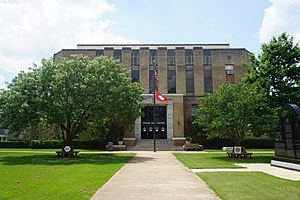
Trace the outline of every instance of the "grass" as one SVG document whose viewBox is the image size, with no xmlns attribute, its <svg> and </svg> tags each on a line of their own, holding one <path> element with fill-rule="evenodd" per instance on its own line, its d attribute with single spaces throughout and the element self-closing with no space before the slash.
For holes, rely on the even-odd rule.
<svg viewBox="0 0 300 200">
<path fill-rule="evenodd" d="M 89 151 L 85 150 L 86 154 L 78 154 L 81 157 L 72 159 L 64 158 L 56 158 L 53 149 L 49 150 L 44 150 L 18 149 L 18 152 L 14 152 L 10 149 L 11 152 L 3 152 L 8 150 L 6 149 L 0 149 L 0 200 L 13 199 L 70 199 L 74 200 L 79 199 L 90 199 L 93 194 L 105 183 L 127 162 L 135 155 L 133 154 L 87 154 Z"/>
<path fill-rule="evenodd" d="M 197 173 L 198 176 L 205 181 L 212 190 L 223 200 L 240 200 L 263 200 L 267 199 L 278 200 L 286 199 L 293 200 L 298 200 L 300 196 L 300 181 L 295 181 L 287 180 L 279 178 L 260 172 L 214 172 L 216 173 L 208 172 L 202 173 Z"/>
<path fill-rule="evenodd" d="M 193 169 L 217 168 L 242 168 L 239 166 L 234 165 L 234 163 L 270 163 L 272 158 L 274 158 L 274 151 L 270 151 L 269 153 L 255 153 L 255 151 L 250 151 L 254 153 L 252 157 L 254 158 L 250 159 L 234 159 L 228 158 L 226 152 L 214 151 L 215 152 L 203 153 L 174 153 L 175 157 L 179 160 L 187 167 Z"/>
</svg>

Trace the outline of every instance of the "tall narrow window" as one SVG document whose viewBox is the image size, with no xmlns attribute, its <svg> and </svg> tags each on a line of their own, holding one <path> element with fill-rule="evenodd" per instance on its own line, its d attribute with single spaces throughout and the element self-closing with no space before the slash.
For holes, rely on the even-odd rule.
<svg viewBox="0 0 300 200">
<path fill-rule="evenodd" d="M 157 57 L 157 50 L 150 50 L 149 53 L 149 65 L 153 65 L 153 61 L 155 61 L 157 63 L 158 62 Z"/>
<path fill-rule="evenodd" d="M 186 66 L 186 93 L 189 94 L 194 94 L 194 67 L 192 66 Z"/>
<path fill-rule="evenodd" d="M 212 66 L 210 65 L 205 65 L 204 67 L 203 65 L 204 75 L 204 92 L 208 93 L 212 93 L 213 91 L 212 76 Z"/>
<path fill-rule="evenodd" d="M 122 62 L 122 54 L 121 50 L 114 50 L 114 58 L 115 60 L 119 60 L 119 62 Z"/>
<path fill-rule="evenodd" d="M 199 108 L 200 107 L 196 104 L 192 104 L 192 115 L 195 116 L 199 116 L 198 110 Z"/>
<path fill-rule="evenodd" d="M 204 50 L 203 53 L 203 64 L 206 65 L 212 65 L 211 52 L 210 50 Z"/>
<path fill-rule="evenodd" d="M 140 82 L 140 71 L 139 66 L 132 66 L 131 70 L 131 74 L 132 82 Z"/>
<path fill-rule="evenodd" d="M 96 50 L 96 54 L 97 58 L 99 56 L 104 56 L 104 50 Z"/>
<path fill-rule="evenodd" d="M 233 65 L 225 65 L 225 71 L 226 77 L 226 81 L 230 83 L 235 83 L 234 70 Z"/>
<path fill-rule="evenodd" d="M 189 49 L 185 51 L 185 64 L 188 65 L 194 65 L 193 50 L 191 49 Z"/>
<path fill-rule="evenodd" d="M 131 55 L 131 65 L 134 66 L 139 66 L 140 64 L 140 55 L 139 50 L 132 50 Z"/>
<path fill-rule="evenodd" d="M 175 50 L 167 50 L 167 65 L 170 66 L 175 66 L 176 64 L 176 63 L 175 56 L 176 58 L 175 54 Z"/>
<path fill-rule="evenodd" d="M 168 93 L 175 94 L 176 92 L 176 67 L 174 66 L 168 66 L 167 70 L 168 86 Z"/>
</svg>

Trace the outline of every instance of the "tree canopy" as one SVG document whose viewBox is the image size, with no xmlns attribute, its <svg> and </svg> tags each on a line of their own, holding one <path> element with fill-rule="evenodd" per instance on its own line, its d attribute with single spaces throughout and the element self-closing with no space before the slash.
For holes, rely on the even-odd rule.
<svg viewBox="0 0 300 200">
<path fill-rule="evenodd" d="M 250 54 L 250 65 L 245 65 L 248 71 L 247 75 L 244 79 L 245 82 L 250 84 L 254 83 L 258 85 L 262 89 L 266 90 L 269 101 L 269 105 L 272 107 L 278 108 L 282 106 L 287 103 L 291 103 L 300 104 L 300 64 L 299 66 L 300 58 L 300 49 L 298 43 L 295 43 L 293 37 L 291 37 L 287 34 L 283 32 L 278 38 L 274 37 L 271 39 L 269 43 L 263 44 L 261 48 L 262 52 L 256 58 L 254 54 Z"/>
<path fill-rule="evenodd" d="M 200 103 L 200 106 L 198 110 L 199 114 L 194 122 L 204 127 L 205 135 L 207 135 L 209 139 L 216 138 L 220 138 L 232 140 L 237 145 L 239 145 L 246 132 L 259 133 L 263 133 L 272 131 L 274 127 L 274 121 L 273 119 L 275 114 L 268 114 L 271 113 L 267 105 L 267 100 L 263 91 L 258 90 L 254 85 L 238 83 L 234 85 L 226 84 L 220 86 L 219 91 L 216 92 L 199 99 Z"/>
<path fill-rule="evenodd" d="M 58 125 L 61 130 L 65 145 L 69 145 L 75 136 L 83 131 L 88 129 L 92 125 L 102 125 L 117 122 L 119 125 L 126 126 L 132 125 L 140 113 L 142 99 L 141 95 L 143 91 L 139 84 L 131 82 L 128 69 L 124 68 L 120 63 L 111 58 L 101 56 L 94 59 L 81 55 L 71 56 L 71 59 L 63 58 L 55 64 L 50 58 L 49 60 L 43 59 L 41 67 L 34 66 L 27 72 L 21 72 L 11 82 L 6 90 L 2 90 L 0 94 L 0 113 L 3 125 L 7 125 L 9 129 L 15 131 L 24 130 L 46 124 L 51 126 Z"/>
</svg>

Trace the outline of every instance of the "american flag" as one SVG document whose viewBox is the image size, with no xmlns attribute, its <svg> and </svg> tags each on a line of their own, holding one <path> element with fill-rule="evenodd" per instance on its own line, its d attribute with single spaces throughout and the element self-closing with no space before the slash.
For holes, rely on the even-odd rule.
<svg viewBox="0 0 300 200">
<path fill-rule="evenodd" d="M 155 68 L 154 73 L 156 84 L 157 86 L 159 83 L 157 70 Z"/>
</svg>

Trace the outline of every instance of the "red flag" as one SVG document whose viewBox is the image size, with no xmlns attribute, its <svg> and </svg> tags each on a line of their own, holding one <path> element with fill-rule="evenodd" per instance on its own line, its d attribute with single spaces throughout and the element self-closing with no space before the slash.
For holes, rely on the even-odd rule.
<svg viewBox="0 0 300 200">
<path fill-rule="evenodd" d="M 156 84 L 157 86 L 159 83 L 157 70 L 155 68 L 154 73 Z"/>
<path fill-rule="evenodd" d="M 155 99 L 161 102 L 168 102 L 168 99 L 160 94 L 158 91 L 155 91 Z"/>
</svg>

